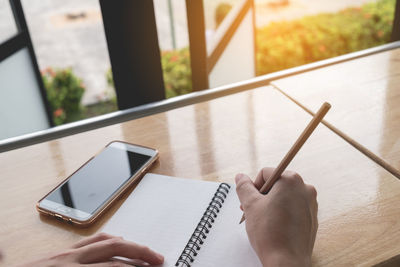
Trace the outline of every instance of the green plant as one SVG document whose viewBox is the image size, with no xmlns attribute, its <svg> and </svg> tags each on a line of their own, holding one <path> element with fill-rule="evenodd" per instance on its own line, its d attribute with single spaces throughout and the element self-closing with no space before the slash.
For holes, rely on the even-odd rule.
<svg viewBox="0 0 400 267">
<path fill-rule="evenodd" d="M 161 61 L 162 65 L 166 97 L 167 98 L 189 93 L 192 91 L 191 71 L 190 62 L 190 54 L 188 48 L 183 48 L 183 49 L 171 51 L 163 51 L 161 54 Z"/>
<path fill-rule="evenodd" d="M 42 72 L 42 77 L 45 87 L 53 118 L 55 124 L 58 125 L 80 119 L 82 110 L 81 101 L 85 88 L 81 80 L 75 76 L 70 68 L 53 70 L 52 68 L 48 68 Z"/>
<path fill-rule="evenodd" d="M 276 22 L 257 30 L 257 76 L 333 57 L 387 43 L 390 39 L 394 15 L 395 0 L 380 0 L 376 2 L 368 3 L 358 8 L 349 8 L 333 14 L 328 13 L 305 17 L 297 20 L 286 22 Z M 162 51 L 161 58 L 166 94 L 167 98 L 192 92 L 190 57 L 189 48 L 184 48 L 176 51 Z M 106 74 L 109 85 L 113 86 L 112 74 L 110 69 Z"/>
<path fill-rule="evenodd" d="M 109 87 L 114 88 L 114 84 L 112 71 L 110 67 L 106 73 L 106 80 Z"/>
<path fill-rule="evenodd" d="M 191 71 L 190 62 L 190 56 L 188 48 L 184 48 L 179 50 L 165 51 L 161 51 L 161 60 L 163 75 L 166 97 L 167 98 L 189 93 L 192 91 Z M 109 69 L 106 74 L 107 83 L 110 87 L 114 87 L 111 69 Z"/>
<path fill-rule="evenodd" d="M 389 42 L 392 29 L 395 3 L 395 0 L 381 0 L 377 2 L 368 3 L 359 8 L 349 8 L 333 14 L 321 14 L 300 19 L 288 22 L 281 22 L 273 23 L 257 30 L 257 75 L 269 73 L 312 62 L 329 58 L 379 45 Z"/>
<path fill-rule="evenodd" d="M 85 108 L 83 112 L 83 117 L 88 118 L 98 116 L 104 114 L 110 113 L 118 110 L 118 107 L 115 100 L 115 95 L 114 97 L 108 100 L 102 101 L 92 104 L 85 106 Z"/>
<path fill-rule="evenodd" d="M 231 10 L 232 9 L 232 5 L 228 3 L 220 3 L 217 7 L 215 11 L 215 18 L 216 29 L 220 25 L 226 16 Z"/>
<path fill-rule="evenodd" d="M 117 109 L 118 106 L 117 99 L 115 92 L 116 91 L 112 89 L 116 87 L 114 87 L 114 83 L 113 76 L 111 68 L 106 72 L 106 80 L 108 85 L 108 89 L 105 91 L 105 95 L 108 100 L 104 101 L 106 102 L 110 102 L 111 106 L 112 105 Z"/>
</svg>

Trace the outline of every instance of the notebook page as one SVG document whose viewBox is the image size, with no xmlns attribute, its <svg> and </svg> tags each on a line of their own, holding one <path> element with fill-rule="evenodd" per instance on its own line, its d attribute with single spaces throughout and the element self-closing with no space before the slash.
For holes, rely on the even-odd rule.
<svg viewBox="0 0 400 267">
<path fill-rule="evenodd" d="M 103 231 L 113 235 L 122 236 L 124 238 L 149 247 L 166 257 L 163 266 L 167 267 L 174 266 L 178 258 L 202 216 L 219 184 L 217 183 L 171 177 L 153 174 L 146 174 L 132 193 L 104 227 Z"/>
<path fill-rule="evenodd" d="M 254 267 L 262 267 L 262 265 L 256 254 L 249 243 L 245 227 L 245 223 L 238 225 L 243 213 L 240 209 L 240 203 L 236 193 L 235 185 L 231 185 L 230 191 L 207 238 L 204 240 L 204 244 L 195 259 L 193 267 L 199 266 L 204 267 L 220 266 L 241 267 L 245 266 Z"/>
</svg>

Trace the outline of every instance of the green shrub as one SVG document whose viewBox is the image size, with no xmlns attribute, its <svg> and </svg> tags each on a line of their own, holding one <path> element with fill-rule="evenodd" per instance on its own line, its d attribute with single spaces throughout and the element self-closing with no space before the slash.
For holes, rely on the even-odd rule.
<svg viewBox="0 0 400 267">
<path fill-rule="evenodd" d="M 118 109 L 117 96 L 116 98 L 115 90 L 112 89 L 116 88 L 114 86 L 113 76 L 111 68 L 106 72 L 106 79 L 108 86 L 108 87 L 104 94 L 107 100 L 103 101 L 106 102 L 110 102 L 110 104 L 114 106 L 116 110 Z"/>
<path fill-rule="evenodd" d="M 109 87 L 114 88 L 114 84 L 112 71 L 110 67 L 106 73 L 106 80 Z"/>
<path fill-rule="evenodd" d="M 395 0 L 380 0 L 376 2 L 368 3 L 358 8 L 348 8 L 336 13 L 328 13 L 305 17 L 297 20 L 272 23 L 265 27 L 257 29 L 257 75 L 261 75 L 333 57 L 387 43 L 390 39 L 394 16 Z M 167 98 L 188 93 L 192 91 L 189 48 L 185 48 L 174 51 L 165 51 L 161 52 L 161 58 L 166 94 Z M 109 83 L 113 87 L 111 70 L 106 75 Z"/>
<path fill-rule="evenodd" d="M 381 0 L 377 2 L 366 4 L 359 8 L 349 8 L 333 14 L 321 14 L 313 16 L 308 16 L 297 20 L 286 22 L 275 22 L 257 30 L 257 74 L 260 75 L 301 65 L 380 45 L 389 42 L 393 24 L 394 14 L 395 0 Z"/>
<path fill-rule="evenodd" d="M 161 51 L 161 60 L 165 90 L 166 98 L 168 98 L 184 94 L 190 93 L 192 90 L 192 88 L 190 60 L 189 48 L 184 48 L 179 50 L 165 51 Z M 107 82 L 110 87 L 114 87 L 114 85 L 111 68 L 106 73 Z"/>
<path fill-rule="evenodd" d="M 161 61 L 162 65 L 166 97 L 167 98 L 189 93 L 192 91 L 191 71 L 190 60 L 190 54 L 188 48 L 183 48 L 183 49 L 172 51 L 163 51 L 161 54 Z"/>
<path fill-rule="evenodd" d="M 232 9 L 232 5 L 228 3 L 220 3 L 217 7 L 215 11 L 215 18 L 216 29 L 221 24 L 224 19 L 228 14 L 231 10 Z"/>
<path fill-rule="evenodd" d="M 42 76 L 46 91 L 48 100 L 53 117 L 54 123 L 58 125 L 80 119 L 82 110 L 81 101 L 85 88 L 80 79 L 74 75 L 71 69 L 59 69 L 55 70 L 48 68 L 42 72 Z"/>
</svg>

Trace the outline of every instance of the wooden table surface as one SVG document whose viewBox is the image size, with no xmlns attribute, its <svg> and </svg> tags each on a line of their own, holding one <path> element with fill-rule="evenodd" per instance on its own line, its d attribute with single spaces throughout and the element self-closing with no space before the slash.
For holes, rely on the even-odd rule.
<svg viewBox="0 0 400 267">
<path fill-rule="evenodd" d="M 151 172 L 167 175 L 197 179 L 232 182 L 236 173 L 243 172 L 254 178 L 260 168 L 267 166 L 276 166 L 312 117 L 271 86 L 268 86 L 135 120 L 7 152 L 0 154 L 0 247 L 4 252 L 3 266 L 11 266 L 46 252 L 65 248 L 84 237 L 99 231 L 120 205 L 124 198 L 103 216 L 97 224 L 87 229 L 78 229 L 50 218 L 39 216 L 35 209 L 36 201 L 112 140 L 122 140 L 156 148 L 160 151 L 160 159 Z M 370 266 L 400 253 L 400 223 L 398 219 L 400 212 L 400 182 L 394 177 L 321 124 L 306 143 L 289 167 L 301 174 L 306 182 L 316 186 L 318 193 L 320 226 L 317 236 L 313 258 L 313 266 Z"/>
<path fill-rule="evenodd" d="M 326 120 L 376 154 L 398 170 L 400 169 L 400 49 L 396 49 L 385 52 L 327 67 L 275 81 L 272 84 L 289 95 L 308 108 L 316 113 L 322 100 L 332 103 L 332 110 L 326 115 Z"/>
</svg>

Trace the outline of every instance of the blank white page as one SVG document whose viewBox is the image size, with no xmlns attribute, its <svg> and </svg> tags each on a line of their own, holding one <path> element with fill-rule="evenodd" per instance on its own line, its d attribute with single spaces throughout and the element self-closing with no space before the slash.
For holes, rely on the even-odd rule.
<svg viewBox="0 0 400 267">
<path fill-rule="evenodd" d="M 125 237 L 123 238 L 149 247 L 166 257 L 163 266 L 174 266 L 177 260 L 201 218 L 219 185 L 218 183 L 187 179 L 174 178 L 155 174 L 146 174 L 132 193 L 104 227 L 103 231 L 110 234 Z"/>
<path fill-rule="evenodd" d="M 204 241 L 204 244 L 195 259 L 193 266 L 209 267 L 218 266 L 243 267 L 241 266 L 255 267 L 262 266 L 261 262 L 252 248 L 249 242 L 245 228 L 245 223 L 238 225 L 243 213 L 240 208 L 240 202 L 237 196 L 235 186 L 231 185 L 230 193 L 228 195 L 208 236 Z"/>
</svg>

